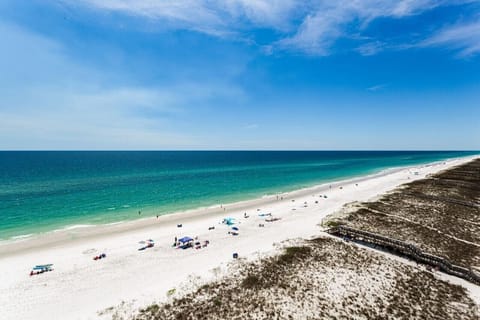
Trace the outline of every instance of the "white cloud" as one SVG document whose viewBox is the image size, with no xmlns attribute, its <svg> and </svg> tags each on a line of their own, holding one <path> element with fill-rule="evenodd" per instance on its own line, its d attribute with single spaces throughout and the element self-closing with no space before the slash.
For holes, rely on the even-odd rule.
<svg viewBox="0 0 480 320">
<path fill-rule="evenodd" d="M 181 93 L 168 88 L 152 89 L 126 87 L 113 89 L 76 87 L 76 88 L 40 86 L 17 89 L 17 94 L 9 99 L 4 99 L 0 103 L 0 149 L 60 149 L 79 148 L 83 149 L 120 148 L 159 148 L 183 144 L 190 141 L 190 137 L 177 133 L 168 122 L 168 118 L 184 111 L 175 107 L 181 103 Z"/>
<path fill-rule="evenodd" d="M 249 123 L 251 124 L 247 124 L 244 126 L 242 127 L 246 130 L 251 130 L 259 128 L 259 125 L 256 123 Z"/>
<path fill-rule="evenodd" d="M 171 81 L 166 85 L 155 85 L 144 87 L 115 82 L 115 76 L 83 65 L 78 65 L 65 54 L 61 45 L 53 40 L 31 33 L 14 26 L 0 23 L 0 38 L 8 40 L 8 45 L 3 47 L 0 53 L 0 120 L 0 149 L 146 149 L 189 148 L 197 144 L 196 138 L 189 133 L 183 133 L 172 119 L 183 117 L 190 112 L 193 106 L 200 106 L 218 98 L 233 97 L 238 100 L 242 98 L 243 92 L 236 87 L 228 85 L 224 78 L 220 84 L 207 81 L 202 83 L 190 82 L 183 80 Z"/>
<path fill-rule="evenodd" d="M 290 0 L 219 0 L 217 2 L 219 6 L 225 5 L 227 14 L 236 17 L 245 17 L 247 20 L 256 25 L 270 26 L 276 29 L 287 29 L 289 26 L 289 22 L 301 5 L 298 1 Z"/>
<path fill-rule="evenodd" d="M 58 86 L 41 86 L 18 89 L 15 95 L 0 101 L 0 149 L 147 149 L 192 148 L 200 143 L 195 136 L 176 127 L 179 119 L 188 119 L 193 107 L 223 96 L 234 96 L 239 97 L 242 93 L 237 90 L 212 84 L 193 84 L 175 85 L 152 88 L 129 87 L 103 88 L 83 87 L 79 84 L 73 88 Z"/>
<path fill-rule="evenodd" d="M 304 19 L 297 32 L 291 37 L 279 41 L 278 46 L 285 48 L 293 48 L 302 50 L 312 54 L 321 55 L 328 55 L 330 47 L 335 40 L 342 36 L 342 22 L 347 21 L 341 12 L 318 12 L 311 15 L 309 15 Z"/>
<path fill-rule="evenodd" d="M 419 14 L 439 6 L 462 4 L 470 0 L 341 0 L 335 1 L 321 0 L 317 1 L 281 0 L 165 0 L 161 1 L 149 0 L 63 0 L 71 4 L 82 4 L 91 8 L 137 16 L 146 17 L 153 20 L 160 21 L 159 28 L 189 29 L 219 37 L 233 36 L 237 38 L 249 38 L 248 32 L 253 28 L 263 27 L 275 30 L 278 34 L 278 39 L 261 46 L 266 54 L 271 54 L 275 50 L 294 50 L 316 55 L 327 55 L 331 53 L 332 47 L 337 40 L 343 38 L 353 39 L 353 34 L 361 34 L 372 21 L 379 18 L 391 18 L 396 19 Z M 370 39 L 369 43 L 360 45 L 357 50 L 361 55 L 372 55 L 377 53 L 385 47 L 378 44 L 381 39 Z"/>
<path fill-rule="evenodd" d="M 378 41 L 373 41 L 360 45 L 362 46 L 357 47 L 356 50 L 357 52 L 364 56 L 371 56 L 376 54 L 384 50 L 386 46 L 386 44 L 382 42 Z"/>
<path fill-rule="evenodd" d="M 340 38 L 353 38 L 352 34 L 361 33 L 368 25 L 372 21 L 379 18 L 401 18 L 407 16 L 418 14 L 431 9 L 444 3 L 443 1 L 427 0 L 414 1 L 410 0 L 341 0 L 337 1 L 320 1 L 306 17 L 294 35 L 278 42 L 282 46 L 291 47 L 295 49 L 300 49 L 309 53 L 319 55 L 328 55 L 334 42 Z M 372 41 L 371 43 L 359 49 L 360 53 L 368 55 L 377 53 L 381 48 Z"/>
<path fill-rule="evenodd" d="M 401 17 L 419 13 L 420 12 L 431 9 L 444 4 L 452 3 L 455 1 L 435 0 L 404 0 L 400 1 L 396 1 L 386 8 L 387 16 Z"/>
<path fill-rule="evenodd" d="M 387 87 L 387 84 L 377 84 L 379 85 L 375 85 L 370 87 L 366 89 L 367 91 L 376 92 L 383 89 Z"/>
<path fill-rule="evenodd" d="M 234 34 L 239 30 L 251 24 L 270 27 L 277 29 L 286 29 L 292 14 L 298 4 L 292 0 L 164 0 L 160 1 L 150 0 L 83 0 L 77 1 L 63 0 L 71 4 L 83 4 L 89 7 L 153 19 L 162 21 L 167 24 L 162 27 L 193 30 L 221 37 Z"/>
<path fill-rule="evenodd" d="M 460 57 L 468 57 L 480 53 L 480 20 L 472 22 L 464 23 L 451 26 L 445 28 L 418 44 L 419 47 L 444 47 L 458 51 Z"/>
</svg>

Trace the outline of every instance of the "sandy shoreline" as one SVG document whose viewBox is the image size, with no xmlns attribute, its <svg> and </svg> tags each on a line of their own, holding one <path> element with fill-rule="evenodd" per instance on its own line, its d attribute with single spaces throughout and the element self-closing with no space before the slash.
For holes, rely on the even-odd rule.
<svg viewBox="0 0 480 320">
<path fill-rule="evenodd" d="M 219 215 L 236 211 L 247 211 L 263 206 L 278 202 L 278 197 L 285 200 L 289 200 L 325 190 L 325 188 L 331 186 L 334 188 L 342 184 L 355 183 L 387 175 L 403 170 L 418 167 L 416 166 L 409 166 L 382 170 L 378 173 L 357 177 L 333 181 L 287 192 L 270 195 L 265 195 L 258 198 L 220 205 L 220 204 L 207 207 L 203 207 L 177 212 L 156 217 L 149 217 L 126 221 L 122 221 L 97 225 L 80 225 L 70 226 L 60 229 L 44 233 L 17 236 L 7 240 L 0 241 L 0 257 L 15 253 L 22 251 L 42 248 L 50 246 L 66 241 L 75 241 L 86 238 L 99 237 L 103 237 L 109 234 L 113 234 L 140 229 L 147 229 L 152 227 L 152 223 L 156 224 L 181 222 L 182 220 L 202 219 L 206 216 Z M 424 165 L 431 165 L 445 161 L 440 161 Z"/>
<path fill-rule="evenodd" d="M 32 249 L 37 249 L 54 245 L 66 241 L 74 241 L 86 238 L 90 238 L 99 236 L 103 237 L 109 234 L 113 234 L 140 229 L 147 229 L 152 227 L 152 223 L 159 224 L 167 222 L 180 222 L 183 220 L 202 219 L 206 216 L 221 215 L 235 211 L 246 211 L 258 208 L 258 206 L 267 205 L 278 202 L 278 197 L 285 200 L 289 200 L 311 194 L 317 192 L 323 192 L 328 186 L 334 188 L 344 184 L 357 183 L 367 180 L 380 177 L 404 170 L 410 170 L 413 172 L 415 168 L 434 165 L 461 159 L 451 159 L 443 161 L 439 161 L 422 165 L 399 167 L 381 170 L 380 172 L 362 176 L 332 181 L 291 191 L 264 196 L 252 199 L 229 203 L 222 205 L 218 204 L 207 207 L 201 207 L 162 215 L 157 218 L 152 216 L 125 221 L 121 221 L 96 225 L 74 225 L 59 229 L 43 233 L 22 235 L 13 237 L 9 239 L 0 240 L 0 257 Z M 476 156 L 471 156 L 467 158 L 472 160 Z"/>
<path fill-rule="evenodd" d="M 5 319 L 44 319 L 54 317 L 69 319 L 97 319 L 97 312 L 125 301 L 135 306 L 141 306 L 159 299 L 167 299 L 166 293 L 169 289 L 178 288 L 185 280 L 200 277 L 205 280 L 216 277 L 218 271 L 232 261 L 232 253 L 236 252 L 242 257 L 254 257 L 254 253 L 271 251 L 274 244 L 292 238 L 309 238 L 319 233 L 318 225 L 326 215 L 338 209 L 346 203 L 371 199 L 402 184 L 471 160 L 478 156 L 473 156 L 428 164 L 391 170 L 373 175 L 325 184 L 280 195 L 278 201 L 276 195 L 212 208 L 203 208 L 179 213 L 116 224 L 74 229 L 45 234 L 33 238 L 0 243 L 0 273 L 2 277 L 0 284 L 0 303 Z M 182 250 L 171 248 L 175 236 L 198 236 L 200 240 L 209 240 L 211 244 L 207 248 Z M 53 263 L 56 270 L 33 277 L 27 276 L 34 264 Z M 228 234 L 229 228 L 219 222 L 225 217 L 238 218 L 240 233 L 237 237 Z M 155 247 L 144 251 L 138 251 L 140 240 L 155 239 Z M 271 213 L 282 220 L 268 223 L 257 213 Z M 92 257 L 102 252 L 107 253 L 107 258 L 93 262 Z M 249 215 L 248 219 L 243 218 L 244 211 Z M 182 223 L 182 228 L 177 228 L 177 223 Z M 211 226 L 215 226 L 215 230 L 207 230 Z"/>
</svg>

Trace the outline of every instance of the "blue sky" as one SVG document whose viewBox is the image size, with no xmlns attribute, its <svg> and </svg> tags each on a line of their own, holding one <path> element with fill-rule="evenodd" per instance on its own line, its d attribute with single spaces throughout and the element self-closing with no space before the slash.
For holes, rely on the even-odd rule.
<svg viewBox="0 0 480 320">
<path fill-rule="evenodd" d="M 316 149 L 480 149 L 480 1 L 386 0 L 311 1 L 275 0 L 28 0 L 0 0 L 0 149 Z"/>
</svg>

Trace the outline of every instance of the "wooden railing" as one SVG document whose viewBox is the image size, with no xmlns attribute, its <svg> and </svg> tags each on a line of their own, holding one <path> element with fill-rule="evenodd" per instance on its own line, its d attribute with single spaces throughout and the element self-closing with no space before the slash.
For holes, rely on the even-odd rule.
<svg viewBox="0 0 480 320">
<path fill-rule="evenodd" d="M 415 246 L 406 242 L 380 235 L 373 233 L 352 228 L 340 225 L 327 230 L 328 233 L 337 236 L 349 239 L 358 242 L 362 242 L 376 245 L 389 250 L 401 253 L 401 254 L 417 261 L 437 268 L 443 272 L 462 278 L 470 282 L 480 285 L 480 275 L 470 269 L 466 268 L 450 263 L 447 259 L 424 252 Z"/>
</svg>

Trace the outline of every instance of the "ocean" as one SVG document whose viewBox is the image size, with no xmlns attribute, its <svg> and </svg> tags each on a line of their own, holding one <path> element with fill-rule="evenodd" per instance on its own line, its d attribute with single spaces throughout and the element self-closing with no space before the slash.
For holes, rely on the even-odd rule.
<svg viewBox="0 0 480 320">
<path fill-rule="evenodd" d="M 61 229 L 89 225 L 110 223 L 172 213 L 178 211 L 249 199 L 311 186 L 322 183 L 375 173 L 388 168 L 412 165 L 471 155 L 479 152 L 442 151 L 136 151 L 0 151 L 0 239 L 2 240 Z"/>
</svg>

